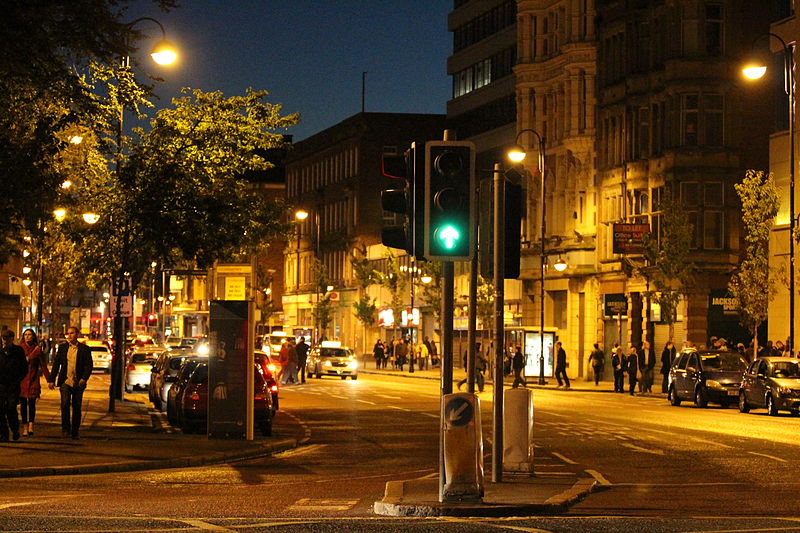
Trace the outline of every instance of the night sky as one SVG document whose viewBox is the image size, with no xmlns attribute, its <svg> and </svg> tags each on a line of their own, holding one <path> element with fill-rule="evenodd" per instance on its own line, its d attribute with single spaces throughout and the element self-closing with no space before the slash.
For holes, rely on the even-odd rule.
<svg viewBox="0 0 800 533">
<path fill-rule="evenodd" d="M 361 110 L 361 72 L 366 71 L 366 111 L 387 112 L 443 113 L 451 92 L 451 82 L 446 73 L 446 61 L 452 50 L 452 38 L 447 29 L 447 14 L 452 8 L 452 0 L 227 0 L 183 0 L 181 7 L 165 15 L 146 0 L 131 4 L 126 21 L 147 15 L 156 18 L 165 26 L 167 38 L 180 49 L 181 55 L 176 66 L 164 68 L 140 57 L 143 67 L 166 80 L 155 89 L 159 97 L 155 107 L 163 107 L 186 86 L 207 91 L 222 90 L 225 95 L 243 94 L 247 87 L 269 90 L 268 102 L 283 104 L 283 114 L 301 112 L 301 123 L 287 131 L 298 141 L 335 124 Z M 141 22 L 136 27 L 154 37 L 141 43 L 140 55 L 148 53 L 160 36 L 158 28 L 151 22 Z"/>
</svg>

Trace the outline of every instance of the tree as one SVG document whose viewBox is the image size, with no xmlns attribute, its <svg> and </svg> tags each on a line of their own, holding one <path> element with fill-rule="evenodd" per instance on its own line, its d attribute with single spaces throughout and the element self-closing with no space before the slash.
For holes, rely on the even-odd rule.
<svg viewBox="0 0 800 533">
<path fill-rule="evenodd" d="M 649 233 L 644 236 L 644 256 L 647 264 L 637 268 L 638 272 L 652 283 L 654 288 L 648 295 L 658 303 L 661 309 L 662 320 L 669 325 L 669 337 L 674 335 L 674 324 L 677 319 L 677 310 L 682 294 L 689 283 L 694 268 L 690 260 L 693 230 L 687 215 L 680 202 L 667 193 L 658 208 L 661 212 L 660 230 L 658 234 Z"/>
<path fill-rule="evenodd" d="M 439 321 L 441 310 L 442 293 L 441 288 L 442 277 L 441 268 L 442 262 L 437 262 L 425 261 L 423 262 L 418 262 L 417 265 L 420 271 L 419 277 L 426 276 L 430 277 L 431 281 L 426 284 L 422 284 L 422 289 L 421 298 L 426 307 L 430 308 L 435 320 Z"/>
<path fill-rule="evenodd" d="M 386 272 L 379 272 L 379 284 L 385 288 L 390 292 L 390 306 L 392 310 L 394 319 L 395 327 L 399 328 L 403 310 L 404 310 L 403 298 L 407 284 L 406 276 L 402 275 L 399 263 L 393 252 L 388 247 L 385 254 L 386 262 Z"/>
<path fill-rule="evenodd" d="M 351 253 L 350 261 L 359 289 L 359 296 L 357 301 L 353 303 L 354 312 L 354 316 L 361 322 L 364 329 L 362 352 L 366 353 L 367 346 L 366 341 L 366 328 L 373 326 L 376 320 L 377 307 L 374 299 L 370 297 L 367 291 L 370 286 L 378 282 L 378 275 L 367 256 L 366 248 L 363 244 L 354 248 Z"/>
<path fill-rule="evenodd" d="M 776 276 L 770 276 L 769 257 L 769 239 L 780 204 L 778 192 L 771 174 L 767 174 L 762 171 L 748 170 L 742 182 L 734 185 L 742 204 L 742 219 L 746 246 L 741 263 L 731 279 L 728 289 L 738 302 L 741 324 L 751 332 L 753 338 L 754 358 L 758 350 L 757 329 L 767 319 L 769 305 L 777 291 Z"/>
<path fill-rule="evenodd" d="M 477 284 L 477 316 L 480 320 L 482 324 L 484 332 L 494 330 L 494 318 L 495 314 L 494 305 L 494 287 L 493 282 L 478 275 Z"/>
<path fill-rule="evenodd" d="M 320 261 L 316 258 L 313 265 L 313 270 L 318 298 L 312 312 L 313 318 L 319 332 L 320 338 L 322 338 L 333 318 L 332 311 L 332 303 L 329 292 L 327 288 L 330 284 L 327 267 Z"/>
</svg>

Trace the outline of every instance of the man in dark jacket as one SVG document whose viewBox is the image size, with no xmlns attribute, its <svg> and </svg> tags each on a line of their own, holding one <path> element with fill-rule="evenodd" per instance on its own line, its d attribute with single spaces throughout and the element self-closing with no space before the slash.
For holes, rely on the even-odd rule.
<svg viewBox="0 0 800 533">
<path fill-rule="evenodd" d="M 512 388 L 517 388 L 518 384 L 526 388 L 526 380 L 522 375 L 525 365 L 525 359 L 520 346 L 517 345 L 512 360 L 512 369 L 514 373 L 514 380 L 512 384 Z"/>
<path fill-rule="evenodd" d="M 296 350 L 299 368 L 299 372 L 301 379 L 301 383 L 306 383 L 306 365 L 309 348 L 308 344 L 305 341 L 304 337 L 301 336 L 299 341 L 296 346 L 295 350 Z"/>
<path fill-rule="evenodd" d="M 671 338 L 666 344 L 661 356 L 661 364 L 662 364 L 660 372 L 662 375 L 662 393 L 668 393 L 668 386 L 669 372 L 676 355 L 676 351 L 673 340 Z"/>
<path fill-rule="evenodd" d="M 0 336 L 2 343 L 0 347 L 0 441 L 9 441 L 9 428 L 14 442 L 20 439 L 17 405 L 20 391 L 20 381 L 27 375 L 28 365 L 23 348 L 14 344 L 14 332 L 10 330 L 4 330 Z"/>
<path fill-rule="evenodd" d="M 561 341 L 558 341 L 555 346 L 556 356 L 556 361 L 555 376 L 558 382 L 558 386 L 561 387 L 563 378 L 565 388 L 570 390 L 570 382 L 566 372 L 567 365 L 566 358 L 566 353 L 562 346 Z"/>
<path fill-rule="evenodd" d="M 51 372 L 49 386 L 51 390 L 58 386 L 60 391 L 61 399 L 61 412 L 62 436 L 78 439 L 81 420 L 82 398 L 88 380 L 92 373 L 93 363 L 90 349 L 83 343 L 78 342 L 78 328 L 71 326 L 67 329 L 66 336 L 67 342 L 59 346 Z"/>
</svg>

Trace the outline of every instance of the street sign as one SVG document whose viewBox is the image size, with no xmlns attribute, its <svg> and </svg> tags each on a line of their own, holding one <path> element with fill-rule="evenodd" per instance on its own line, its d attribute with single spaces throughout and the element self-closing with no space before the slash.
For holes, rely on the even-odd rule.
<svg viewBox="0 0 800 533">
<path fill-rule="evenodd" d="M 473 407 L 470 401 L 464 398 L 456 396 L 451 399 L 445 405 L 445 422 L 451 426 L 463 426 L 469 423 L 473 417 Z"/>
<path fill-rule="evenodd" d="M 121 297 L 120 306 L 120 316 L 125 318 L 133 316 L 133 297 L 131 289 L 132 283 L 132 278 L 124 278 L 120 280 L 111 280 L 111 291 L 109 300 L 110 316 L 116 316 L 117 308 L 117 299 Z"/>
<path fill-rule="evenodd" d="M 644 245 L 643 241 L 644 235 L 650 232 L 649 224 L 613 223 L 613 253 L 618 254 L 641 254 L 644 250 Z"/>
</svg>

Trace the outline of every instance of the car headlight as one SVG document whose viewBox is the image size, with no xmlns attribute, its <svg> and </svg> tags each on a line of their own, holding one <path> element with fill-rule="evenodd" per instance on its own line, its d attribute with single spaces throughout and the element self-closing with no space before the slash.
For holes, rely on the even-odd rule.
<svg viewBox="0 0 800 533">
<path fill-rule="evenodd" d="M 325 361 L 324 364 L 324 366 L 328 367 L 332 366 L 332 363 L 329 361 Z"/>
<path fill-rule="evenodd" d="M 706 380 L 706 386 L 710 388 L 717 389 L 721 390 L 725 388 L 722 384 L 715 380 L 709 380 Z"/>
<path fill-rule="evenodd" d="M 788 387 L 780 386 L 777 389 L 780 394 L 787 395 L 791 395 L 792 393 L 792 389 Z"/>
<path fill-rule="evenodd" d="M 276 365 L 272 363 L 269 363 L 267 367 L 270 372 L 274 373 L 277 369 Z"/>
<path fill-rule="evenodd" d="M 357 369 L 358 365 L 358 362 L 354 360 L 349 362 L 349 368 L 354 370 Z"/>
</svg>

